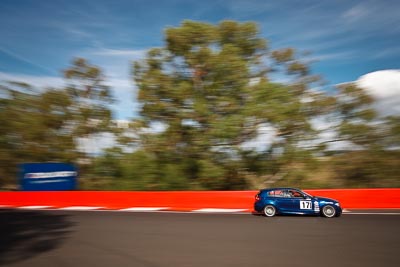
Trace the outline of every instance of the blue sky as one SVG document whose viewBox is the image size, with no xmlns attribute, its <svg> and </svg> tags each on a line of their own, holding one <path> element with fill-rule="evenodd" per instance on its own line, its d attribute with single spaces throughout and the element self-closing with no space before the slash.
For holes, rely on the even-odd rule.
<svg viewBox="0 0 400 267">
<path fill-rule="evenodd" d="M 147 49 L 163 45 L 163 28 L 170 26 L 178 26 L 182 20 L 187 19 L 216 23 L 225 19 L 256 22 L 260 25 L 261 35 L 269 40 L 271 48 L 294 47 L 304 51 L 309 51 L 318 62 L 313 64 L 313 72 L 322 75 L 330 85 L 356 80 L 361 76 L 374 71 L 400 68 L 400 1 L 382 0 L 361 1 L 343 0 L 321 1 L 297 0 L 264 1 L 248 0 L 213 0 L 193 1 L 189 0 L 151 1 L 128 0 L 124 1 L 89 0 L 0 0 L 0 79 L 19 79 L 34 83 L 40 86 L 56 86 L 62 84 L 61 71 L 67 67 L 73 57 L 85 57 L 104 70 L 119 102 L 115 106 L 117 119 L 126 119 L 137 115 L 138 106 L 135 100 L 135 88 L 130 75 L 132 61 L 140 58 Z"/>
</svg>

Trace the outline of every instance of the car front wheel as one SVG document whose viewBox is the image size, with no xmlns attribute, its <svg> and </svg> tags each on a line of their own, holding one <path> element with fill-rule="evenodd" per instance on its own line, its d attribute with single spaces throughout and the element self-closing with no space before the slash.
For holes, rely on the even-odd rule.
<svg viewBox="0 0 400 267">
<path fill-rule="evenodd" d="M 330 205 L 327 205 L 322 208 L 322 214 L 324 217 L 331 218 L 335 216 L 336 215 L 336 211 L 334 207 Z"/>
<path fill-rule="evenodd" d="M 265 216 L 270 217 L 272 217 L 276 215 L 276 209 L 275 207 L 271 205 L 266 205 L 268 206 L 265 206 L 263 211 L 264 211 Z"/>
</svg>

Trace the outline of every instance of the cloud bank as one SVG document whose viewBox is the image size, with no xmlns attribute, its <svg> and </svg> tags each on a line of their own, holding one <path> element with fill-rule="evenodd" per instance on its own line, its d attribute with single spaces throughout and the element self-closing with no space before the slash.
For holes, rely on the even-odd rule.
<svg viewBox="0 0 400 267">
<path fill-rule="evenodd" d="M 376 101 L 374 107 L 378 112 L 381 116 L 396 115 L 400 115 L 400 68 L 395 70 L 383 70 L 369 73 L 360 77 L 356 82 L 357 86 L 358 86 L 366 90 Z"/>
</svg>

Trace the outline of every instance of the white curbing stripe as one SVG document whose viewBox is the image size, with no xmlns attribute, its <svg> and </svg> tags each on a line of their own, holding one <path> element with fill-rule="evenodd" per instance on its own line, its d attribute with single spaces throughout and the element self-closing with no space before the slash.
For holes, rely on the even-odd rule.
<svg viewBox="0 0 400 267">
<path fill-rule="evenodd" d="M 393 212 L 375 212 L 377 213 L 369 212 L 349 212 L 345 214 L 348 215 L 400 215 L 400 211 L 399 213 Z"/>
<path fill-rule="evenodd" d="M 80 211 L 84 211 L 95 210 L 102 209 L 105 207 L 101 207 L 85 206 L 70 206 L 68 207 L 58 208 L 59 210 L 63 210 Z"/>
<path fill-rule="evenodd" d="M 33 209 L 33 210 L 37 209 L 41 210 L 39 209 L 48 209 L 54 207 L 52 206 L 21 206 L 17 208 L 22 209 Z"/>
<path fill-rule="evenodd" d="M 118 211 L 133 212 L 139 212 L 154 211 L 158 211 L 171 209 L 168 207 L 130 207 L 132 208 L 128 208 L 118 209 Z"/>
<path fill-rule="evenodd" d="M 230 213 L 241 212 L 245 212 L 249 210 L 245 209 L 229 209 L 211 208 L 201 208 L 203 209 L 192 210 L 192 212 L 210 213 Z"/>
<path fill-rule="evenodd" d="M 110 209 L 105 207 L 83 206 L 71 206 L 59 208 L 54 206 L 20 206 L 4 205 L 0 205 L 0 208 L 14 209 L 37 210 L 49 210 L 82 211 L 94 211 L 98 210 L 102 211 L 131 212 L 155 212 L 160 211 L 178 213 L 219 213 L 244 214 L 251 211 L 250 209 L 229 209 L 209 208 L 205 208 L 193 210 L 179 211 L 175 211 L 169 207 L 134 207 L 119 209 Z M 342 211 L 346 215 L 400 215 L 400 212 L 371 212 L 353 211 L 345 209 Z"/>
</svg>

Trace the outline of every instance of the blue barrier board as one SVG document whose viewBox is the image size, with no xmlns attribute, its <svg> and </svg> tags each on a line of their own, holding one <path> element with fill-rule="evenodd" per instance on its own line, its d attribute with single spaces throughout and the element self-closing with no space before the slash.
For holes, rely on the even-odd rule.
<svg viewBox="0 0 400 267">
<path fill-rule="evenodd" d="M 75 190 L 77 186 L 77 170 L 72 164 L 62 163 L 25 163 L 20 165 L 20 186 L 21 190 L 26 191 L 54 191 Z"/>
</svg>

